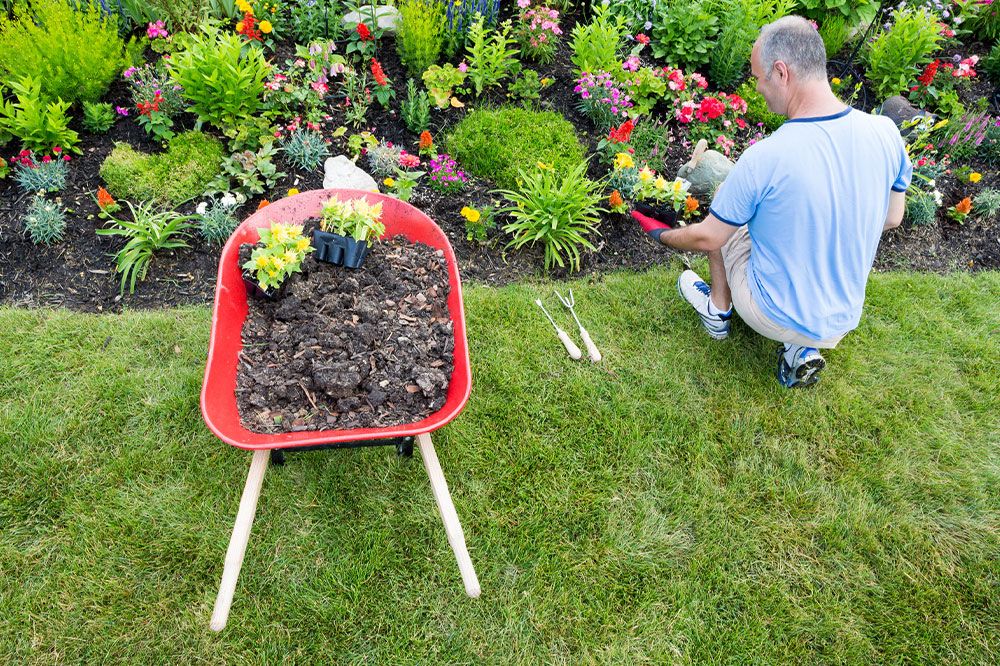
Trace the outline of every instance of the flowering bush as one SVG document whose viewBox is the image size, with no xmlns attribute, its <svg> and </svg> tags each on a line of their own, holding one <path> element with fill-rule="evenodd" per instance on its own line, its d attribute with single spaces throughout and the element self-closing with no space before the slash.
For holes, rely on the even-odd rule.
<svg viewBox="0 0 1000 666">
<path fill-rule="evenodd" d="M 547 64 L 553 60 L 558 44 L 558 37 L 563 34 L 559 24 L 559 11 L 546 7 L 531 7 L 531 0 L 518 0 L 518 5 L 521 9 L 514 32 L 515 37 L 520 45 L 522 56 L 536 61 L 542 64 Z"/>
<path fill-rule="evenodd" d="M 741 116 L 747 111 L 747 104 L 739 95 L 733 94 L 716 93 L 683 102 L 676 108 L 675 117 L 682 124 L 687 126 L 689 139 L 695 141 L 704 138 L 728 156 L 736 144 L 732 136 L 738 129 L 743 130 L 748 126 Z"/>
<path fill-rule="evenodd" d="M 344 73 L 346 68 L 343 57 L 335 53 L 335 42 L 313 42 L 308 46 L 297 45 L 296 57 L 285 61 L 285 67 L 273 67 L 264 85 L 263 96 L 264 108 L 273 116 L 285 119 L 301 115 L 310 123 L 317 126 L 328 117 L 326 103 L 333 80 Z"/>
<path fill-rule="evenodd" d="M 172 82 L 166 71 L 153 64 L 148 64 L 141 67 L 131 66 L 123 72 L 123 77 L 127 79 L 132 89 L 132 99 L 138 114 L 138 121 L 146 132 L 161 141 L 167 141 L 174 136 L 172 117 L 178 114 L 184 107 L 184 101 L 182 95 L 182 87 Z"/>
<path fill-rule="evenodd" d="M 34 152 L 27 150 L 23 150 L 17 155 L 11 157 L 10 161 L 14 166 L 15 178 L 23 190 L 30 193 L 43 192 L 55 192 L 64 189 L 68 172 L 69 156 L 62 154 L 62 149 L 58 146 L 51 148 L 54 156 L 46 155 L 37 160 Z"/>
<path fill-rule="evenodd" d="M 455 193 L 461 191 L 468 179 L 465 173 L 458 169 L 456 161 L 446 154 L 440 154 L 429 162 L 430 170 L 430 186 L 437 191 L 448 193 Z"/>
<path fill-rule="evenodd" d="M 389 109 L 390 101 L 395 97 L 395 91 L 391 80 L 384 73 L 381 63 L 377 59 L 371 58 L 370 67 L 374 83 L 374 95 L 383 108 Z"/>
<path fill-rule="evenodd" d="M 302 235 L 303 226 L 276 222 L 269 228 L 259 228 L 260 246 L 254 248 L 249 260 L 241 267 L 253 273 L 260 287 L 265 290 L 276 289 L 292 274 L 301 270 L 301 264 L 307 254 L 314 251 L 309 239 Z"/>
<path fill-rule="evenodd" d="M 610 72 L 599 71 L 594 73 L 584 72 L 576 82 L 574 92 L 580 95 L 579 109 L 597 126 L 602 129 L 610 128 L 620 118 L 627 118 L 629 114 L 628 110 L 633 106 L 630 96 L 618 86 Z"/>
<path fill-rule="evenodd" d="M 956 88 L 961 87 L 968 89 L 971 85 L 971 80 L 977 76 L 975 68 L 980 58 L 974 55 L 963 59 L 960 55 L 956 55 L 953 62 L 942 63 L 940 59 L 935 59 L 926 66 L 914 85 L 910 88 L 909 99 L 921 107 L 939 111 L 947 115 L 960 114 L 963 110 Z"/>
</svg>

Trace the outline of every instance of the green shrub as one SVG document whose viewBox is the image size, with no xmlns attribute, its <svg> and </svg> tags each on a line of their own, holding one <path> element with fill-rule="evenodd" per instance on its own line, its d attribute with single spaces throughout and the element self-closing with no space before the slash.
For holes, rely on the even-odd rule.
<svg viewBox="0 0 1000 666">
<path fill-rule="evenodd" d="M 26 230 L 33 243 L 49 245 L 62 240 L 67 224 L 64 211 L 59 204 L 48 200 L 40 194 L 35 196 L 30 205 L 23 221 Z"/>
<path fill-rule="evenodd" d="M 206 191 L 209 183 L 219 172 L 223 154 L 223 147 L 219 141 L 200 132 L 186 132 L 178 135 L 171 140 L 165 153 L 154 155 L 137 152 L 129 144 L 117 143 L 100 168 L 100 175 L 107 184 L 107 188 L 116 198 L 126 198 L 141 201 L 152 201 L 167 206 L 175 206 L 200 195 Z"/>
<path fill-rule="evenodd" d="M 402 0 L 399 4 L 400 19 L 396 36 L 396 46 L 401 59 L 411 76 L 417 76 L 432 65 L 437 63 L 444 43 L 445 17 L 443 5 L 437 0 Z"/>
<path fill-rule="evenodd" d="M 82 124 L 85 129 L 95 134 L 103 134 L 109 131 L 118 118 L 111 103 L 99 103 L 83 102 L 83 115 Z"/>
<path fill-rule="evenodd" d="M 877 0 L 796 0 L 799 7 L 796 12 L 810 19 L 822 22 L 833 17 L 843 17 L 847 23 L 848 29 L 862 22 L 870 22 L 874 17 L 875 10 L 878 4 Z"/>
<path fill-rule="evenodd" d="M 105 14 L 96 0 L 81 0 L 75 4 L 62 0 L 29 0 L 16 6 L 13 20 L 0 13 L 0 80 L 10 83 L 30 76 L 41 82 L 43 92 L 48 99 L 61 99 L 70 103 L 80 100 L 97 101 L 123 69 L 142 51 L 133 39 L 127 46 L 119 36 L 117 20 Z"/>
<path fill-rule="evenodd" d="M 762 123 L 768 133 L 775 131 L 785 122 L 786 117 L 772 112 L 768 109 L 766 101 L 756 88 L 755 82 L 751 79 L 745 82 L 736 90 L 736 94 L 743 98 L 747 105 L 747 111 L 745 115 L 746 122 L 753 126 Z"/>
<path fill-rule="evenodd" d="M 306 44 L 318 40 L 335 40 L 340 38 L 342 29 L 340 20 L 344 12 L 340 0 L 295 0 L 290 5 L 290 14 L 289 21 L 292 33 L 297 43 Z"/>
<path fill-rule="evenodd" d="M 909 222 L 915 226 L 922 226 L 932 224 L 935 222 L 939 205 L 933 193 L 918 189 L 910 191 L 906 199 L 905 210 L 905 217 Z"/>
<path fill-rule="evenodd" d="M 895 13 L 895 21 L 889 30 L 881 32 L 871 44 L 866 55 L 869 67 L 867 75 L 879 100 L 902 93 L 919 74 L 919 68 L 928 63 L 941 38 L 937 15 L 923 9 L 906 8 Z"/>
<path fill-rule="evenodd" d="M 594 7 L 594 16 L 590 24 L 577 24 L 572 31 L 571 47 L 574 52 L 570 59 L 579 72 L 614 71 L 620 68 L 618 61 L 618 51 L 622 44 L 625 32 L 624 18 L 612 16 L 602 4 Z"/>
<path fill-rule="evenodd" d="M 516 191 L 505 190 L 498 192 L 514 204 L 503 211 L 515 220 L 504 227 L 504 231 L 513 236 L 507 247 L 519 248 L 529 244 L 541 243 L 544 248 L 544 265 L 547 270 L 555 265 L 579 271 L 582 248 L 595 249 L 588 236 L 596 234 L 600 219 L 599 213 L 607 211 L 598 207 L 603 197 L 601 184 L 586 178 L 587 162 L 581 162 L 560 176 L 560 171 L 550 168 L 533 168 L 520 174 L 521 184 Z"/>
<path fill-rule="evenodd" d="M 501 187 L 512 188 L 516 186 L 519 171 L 533 170 L 538 161 L 552 165 L 563 173 L 584 160 L 586 152 L 578 139 L 576 129 L 561 114 L 553 112 L 538 112 L 515 107 L 505 107 L 495 110 L 476 110 L 466 116 L 446 139 L 447 150 L 473 175 L 491 180 Z"/>
<path fill-rule="evenodd" d="M 321 133 L 310 129 L 296 128 L 282 140 L 282 149 L 291 164 L 301 170 L 310 171 L 317 170 L 329 153 L 329 148 Z"/>
<path fill-rule="evenodd" d="M 426 91 L 418 90 L 413 79 L 409 79 L 407 85 L 407 95 L 401 106 L 401 116 L 409 130 L 416 133 L 429 129 L 431 117 L 429 100 Z"/>
<path fill-rule="evenodd" d="M 68 127 L 70 118 L 66 115 L 71 103 L 60 100 L 50 101 L 42 91 L 41 83 L 36 79 L 28 77 L 11 84 L 17 101 L 4 102 L 2 97 L 4 90 L 0 85 L 0 140 L 6 135 L 19 138 L 26 149 L 43 152 L 58 146 L 66 150 L 74 150 L 79 138 L 77 133 Z"/>
<path fill-rule="evenodd" d="M 1000 190 L 993 188 L 986 188 L 978 195 L 974 197 L 974 209 L 977 217 L 986 220 L 996 220 L 1000 210 Z"/>
<path fill-rule="evenodd" d="M 173 78 L 183 89 L 183 94 L 191 103 L 190 110 L 197 114 L 199 122 L 207 122 L 221 129 L 229 136 L 237 134 L 242 123 L 252 121 L 262 102 L 263 82 L 270 68 L 260 48 L 243 48 L 243 39 L 235 33 L 221 33 L 213 27 L 208 27 L 201 34 L 188 36 L 185 46 L 170 59 L 168 67 Z"/>
<path fill-rule="evenodd" d="M 980 67 L 994 85 L 1000 85 L 1000 42 L 993 46 L 988 55 L 984 58 Z"/>
<path fill-rule="evenodd" d="M 718 30 L 718 17 L 712 13 L 707 3 L 700 0 L 681 0 L 674 3 L 661 2 L 657 6 L 653 22 L 651 47 L 655 58 L 664 59 L 685 69 L 696 69 L 708 63 Z"/>
<path fill-rule="evenodd" d="M 482 94 L 483 90 L 500 84 L 502 80 L 513 73 L 519 64 L 515 57 L 519 50 L 511 48 L 516 42 L 510 37 L 511 27 L 509 21 L 500 26 L 487 38 L 484 21 L 480 19 L 470 27 L 467 43 L 468 78 L 473 83 L 477 95 Z"/>
<path fill-rule="evenodd" d="M 843 15 L 835 14 L 823 18 L 819 28 L 819 33 L 824 43 L 827 59 L 832 58 L 842 50 L 850 37 L 851 31 L 851 25 Z"/>
</svg>

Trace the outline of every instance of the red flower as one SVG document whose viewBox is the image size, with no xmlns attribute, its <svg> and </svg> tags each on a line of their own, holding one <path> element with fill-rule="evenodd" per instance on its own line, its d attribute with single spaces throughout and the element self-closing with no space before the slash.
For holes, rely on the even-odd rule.
<svg viewBox="0 0 1000 666">
<path fill-rule="evenodd" d="M 635 40 L 639 43 L 647 46 L 650 42 L 650 38 L 646 35 L 642 33 L 635 34 Z"/>
<path fill-rule="evenodd" d="M 918 79 L 918 81 L 922 86 L 927 87 L 931 85 L 940 65 L 940 60 L 934 60 L 933 62 L 927 65 L 924 71 Z"/>
<path fill-rule="evenodd" d="M 370 41 L 372 38 L 371 32 L 367 26 L 363 23 L 359 22 L 356 27 L 356 31 L 362 41 Z"/>
<path fill-rule="evenodd" d="M 381 64 L 374 58 L 371 59 L 371 71 L 376 84 L 380 86 L 385 86 L 389 84 L 389 81 L 385 75 Z"/>
<path fill-rule="evenodd" d="M 713 120 L 724 114 L 726 109 L 724 103 L 713 97 L 705 97 L 696 111 L 695 115 L 699 121 L 706 122 Z"/>
<path fill-rule="evenodd" d="M 634 127 L 634 123 L 632 119 L 628 119 L 617 128 L 612 128 L 609 133 L 608 139 L 610 142 L 625 143 L 629 142 L 630 135 Z"/>
</svg>

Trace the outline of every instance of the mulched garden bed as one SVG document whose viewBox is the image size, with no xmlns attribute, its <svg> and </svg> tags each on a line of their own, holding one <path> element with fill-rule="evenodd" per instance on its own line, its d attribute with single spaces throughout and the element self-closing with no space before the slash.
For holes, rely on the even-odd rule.
<svg viewBox="0 0 1000 666">
<path fill-rule="evenodd" d="M 443 407 L 453 367 L 454 334 L 447 304 L 449 285 L 447 262 L 441 251 L 399 236 L 374 245 L 362 267 L 356 271 L 306 258 L 301 273 L 293 275 L 284 285 L 284 294 L 274 300 L 251 299 L 242 334 L 243 343 L 237 377 L 237 402 L 243 425 L 252 431 L 267 433 L 326 429 L 385 428 L 418 421 Z M 247 260 L 253 245 L 241 246 L 241 264 Z"/>
<path fill-rule="evenodd" d="M 94 136 L 81 128 L 78 114 L 71 127 L 80 133 L 83 154 L 70 164 L 69 183 L 60 200 L 71 212 L 65 240 L 51 247 L 35 246 L 24 235 L 21 220 L 31 199 L 9 178 L 0 182 L 0 303 L 27 306 L 51 305 L 86 311 L 117 311 L 124 307 L 150 308 L 209 303 L 213 297 L 219 250 L 194 234 L 189 241 L 192 247 L 155 255 L 146 281 L 139 284 L 135 292 L 120 297 L 112 257 L 123 244 L 121 238 L 95 235 L 95 230 L 104 226 L 92 195 L 101 183 L 97 171 L 116 141 L 123 141 L 146 153 L 160 150 L 130 118 L 119 121 L 107 136 Z M 943 211 L 971 192 L 970 186 L 946 175 L 937 180 L 945 201 L 936 223 L 925 227 L 904 226 L 885 235 L 876 260 L 876 269 L 909 269 L 936 271 L 1000 269 L 1000 220 L 968 220 L 963 226 L 946 218 Z M 429 215 L 445 232 L 455 250 L 462 278 L 499 285 L 542 274 L 541 249 L 504 251 L 508 236 L 499 229 L 508 220 L 501 214 L 486 243 L 466 240 L 465 223 L 459 212 L 465 206 L 479 207 L 498 202 L 493 183 L 476 179 L 459 195 L 442 195 L 421 184 L 416 187 L 411 203 Z M 672 252 L 652 243 L 628 216 L 605 214 L 594 252 L 584 253 L 580 274 L 587 275 L 622 269 L 641 270 L 671 261 Z M 554 61 L 547 66 L 525 65 L 556 81 L 542 92 L 541 109 L 561 112 L 578 130 L 581 141 L 593 153 L 599 139 L 588 120 L 577 111 L 573 69 L 567 38 L 563 40 Z M 376 104 L 370 110 L 368 128 L 378 137 L 414 149 L 417 137 L 406 129 L 396 110 L 386 111 Z M 504 93 L 495 91 L 474 100 L 465 99 L 465 109 L 433 110 L 431 133 L 440 138 L 471 109 L 509 103 Z M 323 173 L 299 174 L 279 155 L 275 163 L 288 175 L 266 197 L 280 199 L 290 187 L 305 191 L 322 187 Z M 404 90 L 407 76 L 396 52 L 392 35 L 387 33 L 377 55 L 400 91 Z M 119 80 L 103 100 L 123 107 L 130 102 L 127 86 Z M 971 163 L 984 177 L 976 189 L 1000 186 L 1000 178 L 988 166 Z M 686 160 L 687 150 L 677 144 L 667 160 L 669 176 Z M 578 8 L 568 11 L 561 22 L 567 33 L 584 11 Z M 994 97 L 984 81 L 969 93 L 969 104 L 976 97 Z M 256 197 L 240 210 L 242 218 L 250 215 L 263 197 Z M 331 106 L 331 128 L 341 124 L 342 110 Z M 593 159 L 589 176 L 601 177 L 605 169 Z M 179 118 L 177 130 L 193 128 L 192 117 Z M 965 51 L 986 54 L 983 45 L 968 45 Z M 334 140 L 333 153 L 344 152 L 343 138 Z M 282 63 L 288 50 L 284 45 L 273 58 Z M 507 2 L 501 14 L 508 17 L 517 7 Z M 193 212 L 197 200 L 179 207 L 182 212 Z M 558 269 L 549 275 L 558 279 L 569 276 Z"/>
</svg>

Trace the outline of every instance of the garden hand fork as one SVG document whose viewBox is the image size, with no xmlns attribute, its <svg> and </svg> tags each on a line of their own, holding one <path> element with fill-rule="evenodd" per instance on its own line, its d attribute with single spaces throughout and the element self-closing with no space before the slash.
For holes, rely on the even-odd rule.
<svg viewBox="0 0 1000 666">
<path fill-rule="evenodd" d="M 535 299 L 535 304 L 539 306 L 555 329 L 560 340 L 563 344 L 572 359 L 578 360 L 582 357 L 582 353 L 564 330 L 559 327 L 543 305 L 541 299 Z"/>
<path fill-rule="evenodd" d="M 599 362 L 603 357 L 592 340 L 588 332 L 583 326 L 577 316 L 574 309 L 575 299 L 572 290 L 570 289 L 568 299 L 563 297 L 557 290 L 554 290 L 562 304 L 568 308 L 577 324 L 582 338 L 588 351 L 588 355 L 593 362 Z"/>
</svg>

